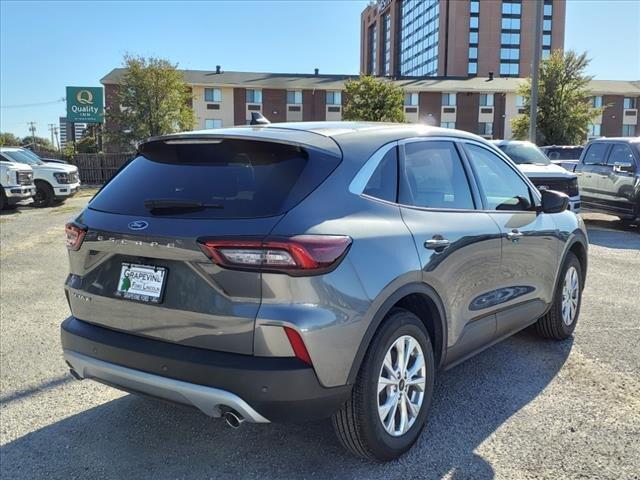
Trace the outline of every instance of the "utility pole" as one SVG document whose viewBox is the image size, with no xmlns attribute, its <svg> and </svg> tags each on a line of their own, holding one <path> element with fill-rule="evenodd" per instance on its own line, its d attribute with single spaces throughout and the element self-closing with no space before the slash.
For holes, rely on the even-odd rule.
<svg viewBox="0 0 640 480">
<path fill-rule="evenodd" d="M 544 0 L 535 0 L 536 11 L 535 22 L 535 29 L 533 51 L 533 58 L 531 72 L 531 90 L 530 113 L 530 117 L 529 140 L 535 144 L 537 139 L 537 118 L 538 96 L 539 69 L 540 65 L 542 34 L 544 3 Z"/>
<path fill-rule="evenodd" d="M 35 122 L 31 121 L 26 123 L 29 125 L 29 130 L 31 134 L 32 140 L 32 147 L 35 151 L 36 148 L 35 137 L 36 126 L 35 128 Z"/>
<path fill-rule="evenodd" d="M 54 126 L 54 130 L 55 140 L 55 145 L 58 151 L 60 151 L 61 147 L 60 149 L 59 135 L 58 137 L 59 131 L 58 126 Z"/>
<path fill-rule="evenodd" d="M 55 124 L 48 124 L 48 128 L 50 132 L 51 138 L 51 142 L 52 146 L 55 146 L 54 139 L 54 132 Z"/>
</svg>

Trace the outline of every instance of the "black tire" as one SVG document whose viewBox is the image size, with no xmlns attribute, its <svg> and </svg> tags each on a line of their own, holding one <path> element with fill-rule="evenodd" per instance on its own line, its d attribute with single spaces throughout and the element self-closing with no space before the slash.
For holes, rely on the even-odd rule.
<svg viewBox="0 0 640 480">
<path fill-rule="evenodd" d="M 549 312 L 539 319 L 536 324 L 536 330 L 542 337 L 557 340 L 563 340 L 568 338 L 573 334 L 579 317 L 583 287 L 583 276 L 580 262 L 576 256 L 569 251 L 560 273 L 554 296 L 554 300 Z M 564 281 L 568 270 L 573 267 L 576 270 L 579 283 L 578 290 L 577 306 L 574 315 L 570 324 L 565 323 L 562 312 L 563 290 Z"/>
<path fill-rule="evenodd" d="M 386 317 L 373 339 L 363 361 L 350 398 L 342 408 L 331 418 L 337 437 L 345 448 L 357 456 L 370 460 L 389 461 L 397 458 L 410 449 L 418 438 L 425 425 L 432 396 L 435 372 L 435 366 L 432 345 L 427 331 L 424 325 L 416 315 L 404 309 L 393 309 Z M 393 436 L 386 431 L 378 414 L 378 397 L 377 388 L 380 372 L 386 353 L 396 340 L 404 335 L 410 335 L 419 343 L 424 356 L 426 371 L 425 376 L 426 382 L 422 404 L 413 424 L 406 433 L 400 436 Z"/>
<path fill-rule="evenodd" d="M 37 208 L 49 207 L 52 206 L 55 198 L 55 195 L 52 186 L 46 182 L 40 181 L 35 182 L 36 188 L 36 193 L 34 197 L 34 206 Z"/>
</svg>

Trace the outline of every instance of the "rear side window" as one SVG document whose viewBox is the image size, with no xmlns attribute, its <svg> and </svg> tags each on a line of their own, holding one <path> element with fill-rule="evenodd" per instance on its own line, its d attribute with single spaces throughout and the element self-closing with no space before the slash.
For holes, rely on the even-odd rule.
<svg viewBox="0 0 640 480">
<path fill-rule="evenodd" d="M 456 149 L 452 142 L 438 141 L 426 141 L 409 143 L 405 145 L 399 196 L 400 204 L 429 208 L 475 209 L 467 177 Z"/>
<path fill-rule="evenodd" d="M 585 155 L 583 163 L 586 164 L 590 164 L 601 165 L 605 164 L 605 154 L 609 144 L 603 143 L 594 143 L 587 147 L 586 155 Z"/>
<path fill-rule="evenodd" d="M 369 180 L 369 181 L 363 192 L 366 195 L 395 203 L 397 199 L 397 173 L 398 169 L 397 160 L 397 149 L 394 147 L 386 153 Z"/>
<path fill-rule="evenodd" d="M 224 139 L 170 144 L 160 141 L 143 145 L 140 154 L 111 180 L 89 204 L 91 209 L 112 213 L 140 216 L 164 216 L 185 218 L 254 218 L 278 215 L 288 211 L 316 188 L 340 162 L 339 158 L 317 151 L 295 146 L 263 141 Z"/>
<path fill-rule="evenodd" d="M 533 204 L 529 187 L 511 167 L 501 158 L 487 149 L 468 143 L 465 147 L 484 196 L 487 209 L 492 210 L 522 211 L 531 209 Z"/>
<path fill-rule="evenodd" d="M 568 148 L 548 149 L 546 152 L 549 159 L 554 160 L 575 160 L 579 159 L 581 154 L 583 150 L 581 147 L 576 147 L 574 148 Z"/>
</svg>

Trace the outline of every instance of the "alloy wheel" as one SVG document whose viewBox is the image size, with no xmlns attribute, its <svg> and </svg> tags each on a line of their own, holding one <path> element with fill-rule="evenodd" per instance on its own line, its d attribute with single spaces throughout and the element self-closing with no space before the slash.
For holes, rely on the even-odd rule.
<svg viewBox="0 0 640 480">
<path fill-rule="evenodd" d="M 575 319 L 578 305 L 580 288 L 578 274 L 575 267 L 571 266 L 567 271 L 565 275 L 562 291 L 562 318 L 565 325 L 570 326 Z"/>
</svg>

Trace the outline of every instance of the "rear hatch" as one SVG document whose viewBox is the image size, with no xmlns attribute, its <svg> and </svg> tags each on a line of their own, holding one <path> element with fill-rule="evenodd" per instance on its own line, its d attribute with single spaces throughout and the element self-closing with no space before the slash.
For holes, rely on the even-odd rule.
<svg viewBox="0 0 640 480">
<path fill-rule="evenodd" d="M 340 162 L 339 155 L 304 145 L 260 140 L 225 138 L 158 139 L 143 145 L 138 156 L 129 163 L 99 192 L 75 223 L 87 231 L 77 251 L 70 251 L 70 273 L 67 283 L 67 293 L 73 315 L 82 320 L 129 333 L 202 348 L 248 354 L 252 353 L 254 323 L 261 300 L 261 274 L 257 272 L 224 269 L 210 261 L 201 248 L 198 240 L 237 237 L 252 239 L 264 239 L 285 214 L 316 188 Z"/>
</svg>

